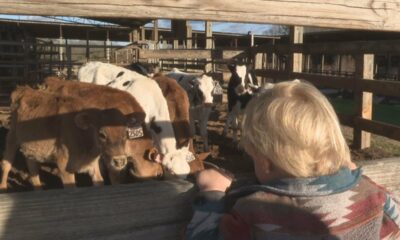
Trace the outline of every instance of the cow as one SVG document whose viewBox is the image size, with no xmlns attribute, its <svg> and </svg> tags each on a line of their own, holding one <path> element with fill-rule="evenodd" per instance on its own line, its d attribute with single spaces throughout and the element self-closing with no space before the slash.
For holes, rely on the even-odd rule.
<svg viewBox="0 0 400 240">
<path fill-rule="evenodd" d="M 135 97 L 146 113 L 146 117 L 145 121 L 148 127 L 153 130 L 156 145 L 163 156 L 163 164 L 171 171 L 184 178 L 191 171 L 186 159 L 193 159 L 193 154 L 185 147 L 178 149 L 176 142 L 172 125 L 170 119 L 167 103 L 157 83 L 149 78 L 133 71 L 110 64 L 98 62 L 89 62 L 80 68 L 78 75 L 79 81 L 84 82 L 108 86 L 129 92 L 133 96 Z"/>
<path fill-rule="evenodd" d="M 189 149 L 195 156 L 193 160 L 189 162 L 190 169 L 190 173 L 192 174 L 199 171 L 204 169 L 203 160 L 208 157 L 209 153 L 203 153 L 199 155 L 194 154 L 195 152 L 193 145 L 193 134 L 190 128 L 189 109 L 189 102 L 188 97 L 184 89 L 178 84 L 176 80 L 168 77 L 164 75 L 157 73 L 153 78 L 157 83 L 160 87 L 167 102 L 171 120 L 174 130 L 175 136 L 177 143 L 178 147 L 189 147 Z"/>
<path fill-rule="evenodd" d="M 136 108 L 140 107 L 139 105 L 132 95 L 124 91 L 104 86 L 74 81 L 63 81 L 53 77 L 49 77 L 44 80 L 42 87 L 45 91 L 62 95 L 83 98 L 92 107 L 101 108 L 117 107 L 122 106 L 129 109 L 129 104 Z M 126 151 L 128 158 L 128 167 L 125 169 L 129 171 L 129 174 L 137 180 L 144 179 L 158 178 L 163 176 L 164 172 L 162 166 L 154 162 L 156 157 L 149 154 L 155 151 L 153 141 L 145 123 L 142 128 L 143 133 L 142 137 L 130 139 L 127 143 Z M 129 181 L 126 179 L 121 179 L 126 174 L 115 172 L 108 173 L 112 184 Z M 98 98 L 101 94 L 102 98 Z"/>
<path fill-rule="evenodd" d="M 190 126 L 193 133 L 195 133 L 195 122 L 197 121 L 199 125 L 200 132 L 204 145 L 204 150 L 205 152 L 209 151 L 207 125 L 212 108 L 214 96 L 213 95 L 213 91 L 216 85 L 216 84 L 211 77 L 205 74 L 200 75 L 196 75 L 182 72 L 175 68 L 170 72 L 165 75 L 176 80 L 182 87 L 187 93 L 189 99 L 190 105 Z"/>
<path fill-rule="evenodd" d="M 231 124 L 233 132 L 233 138 L 234 142 L 237 142 L 237 134 L 239 117 L 243 110 L 246 106 L 253 96 L 253 93 L 259 88 L 257 80 L 255 76 L 252 72 L 252 65 L 248 65 L 236 63 L 232 63 L 227 66 L 231 72 L 231 76 L 228 85 L 227 93 L 228 101 L 228 113 L 226 122 L 224 127 L 223 134 L 227 136 L 228 129 Z"/>
<path fill-rule="evenodd" d="M 108 98 L 109 104 L 100 108 L 94 107 L 84 98 L 65 96 L 40 90 L 35 90 L 29 87 L 19 87 L 12 95 L 11 116 L 10 129 L 7 135 L 6 146 L 1 164 L 2 174 L 0 189 L 7 189 L 7 179 L 18 147 L 26 158 L 27 166 L 30 173 L 30 180 L 35 189 L 41 188 L 38 163 L 54 162 L 57 166 L 64 186 L 72 186 L 76 183 L 74 173 L 86 172 L 90 175 L 94 185 L 100 185 L 104 182 L 100 172 L 99 161 L 100 155 L 104 156 L 104 160 L 109 171 L 120 172 L 127 164 L 126 145 L 127 137 L 141 137 L 134 134 L 127 134 L 130 130 L 140 131 L 144 122 L 145 114 L 133 97 L 123 102 Z"/>
</svg>

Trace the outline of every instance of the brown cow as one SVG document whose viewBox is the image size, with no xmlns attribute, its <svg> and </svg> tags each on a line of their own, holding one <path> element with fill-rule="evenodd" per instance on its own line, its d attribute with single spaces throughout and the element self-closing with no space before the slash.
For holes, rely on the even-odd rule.
<svg viewBox="0 0 400 240">
<path fill-rule="evenodd" d="M 57 165 L 64 186 L 72 186 L 75 182 L 74 172 L 88 172 L 95 185 L 102 184 L 103 180 L 100 171 L 98 161 L 101 153 L 105 156 L 107 165 L 110 170 L 119 171 L 127 165 L 126 145 L 128 124 L 137 123 L 141 126 L 144 120 L 145 114 L 135 100 L 131 97 L 128 108 L 115 99 L 110 98 L 110 102 L 115 102 L 119 104 L 108 104 L 104 109 L 93 107 L 86 99 L 75 97 L 63 96 L 27 87 L 19 87 L 12 95 L 12 107 L 10 129 L 7 135 L 7 141 L 3 159 L 1 164 L 3 173 L 0 188 L 5 189 L 7 185 L 7 178 L 13 162 L 17 148 L 25 155 L 30 176 L 30 180 L 35 188 L 39 188 L 41 185 L 38 173 L 38 163 L 53 162 Z"/>
<path fill-rule="evenodd" d="M 208 157 L 209 153 L 203 153 L 196 156 L 193 144 L 193 134 L 190 129 L 189 108 L 190 106 L 188 97 L 186 91 L 179 85 L 175 79 L 166 76 L 161 74 L 156 74 L 153 79 L 157 82 L 160 87 L 165 98 L 166 98 L 171 121 L 173 126 L 174 131 L 177 144 L 177 148 L 185 147 L 189 146 L 189 150 L 195 155 L 195 159 L 189 163 L 190 169 L 191 174 L 204 169 L 203 160 Z"/>
<path fill-rule="evenodd" d="M 72 96 L 84 98 L 87 103 L 92 107 L 100 108 L 101 109 L 117 105 L 124 108 L 129 108 L 130 105 L 135 108 L 139 106 L 133 96 L 127 92 L 105 86 L 75 81 L 62 81 L 54 77 L 49 77 L 45 79 L 44 84 L 45 91 L 56 93 L 67 96 Z M 139 138 L 128 140 L 126 148 L 128 159 L 129 171 L 132 176 L 137 179 L 145 179 L 159 177 L 163 174 L 162 166 L 151 159 L 154 146 L 151 136 L 144 123 L 142 125 L 144 136 Z M 124 182 L 118 172 L 112 172 L 110 176 L 112 183 Z"/>
</svg>

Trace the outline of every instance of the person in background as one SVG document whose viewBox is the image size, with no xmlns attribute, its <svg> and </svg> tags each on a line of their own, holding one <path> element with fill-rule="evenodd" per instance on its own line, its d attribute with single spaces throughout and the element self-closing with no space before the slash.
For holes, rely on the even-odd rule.
<svg viewBox="0 0 400 240">
<path fill-rule="evenodd" d="M 242 129 L 241 147 L 252 157 L 258 185 L 241 187 L 235 190 L 228 190 L 233 179 L 220 170 L 208 169 L 201 172 L 196 179 L 200 192 L 194 203 L 195 212 L 185 231 L 185 239 L 234 239 L 347 239 L 351 240 L 384 239 L 400 239 L 400 222 L 399 205 L 391 194 L 368 178 L 362 175 L 362 169 L 355 166 L 351 161 L 349 149 L 342 134 L 337 116 L 328 100 L 313 85 L 297 80 L 276 84 L 251 101 L 245 111 Z"/>
</svg>

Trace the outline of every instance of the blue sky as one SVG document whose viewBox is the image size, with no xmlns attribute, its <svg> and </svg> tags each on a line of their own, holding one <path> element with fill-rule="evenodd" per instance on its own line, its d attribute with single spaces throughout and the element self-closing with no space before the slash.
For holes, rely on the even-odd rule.
<svg viewBox="0 0 400 240">
<path fill-rule="evenodd" d="M 213 30 L 219 32 L 241 33 L 246 34 L 250 31 L 256 34 L 261 34 L 266 30 L 270 29 L 271 25 L 263 24 L 234 23 L 213 22 Z M 50 17 L 50 18 L 38 16 L 33 16 L 11 15 L 1 15 L 0 13 L 0 18 L 27 20 L 56 21 L 57 20 L 53 18 L 61 18 L 68 22 L 73 22 L 93 24 L 103 24 L 96 21 L 83 19 L 74 17 Z M 204 30 L 204 21 L 191 21 L 194 30 Z M 159 20 L 159 27 L 166 28 L 170 28 L 171 24 L 170 20 Z M 151 26 L 151 24 L 147 24 L 146 26 Z M 58 20 L 59 22 L 63 20 Z"/>
</svg>

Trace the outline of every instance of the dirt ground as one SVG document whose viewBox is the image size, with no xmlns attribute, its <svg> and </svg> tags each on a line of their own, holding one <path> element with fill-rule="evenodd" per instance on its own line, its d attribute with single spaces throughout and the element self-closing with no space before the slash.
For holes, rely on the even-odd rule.
<svg viewBox="0 0 400 240">
<path fill-rule="evenodd" d="M 253 172 L 253 166 L 250 158 L 233 143 L 230 131 L 227 137 L 223 136 L 222 133 L 226 117 L 227 104 L 218 104 L 212 112 L 208 126 L 210 147 L 211 154 L 207 161 L 227 169 L 236 174 Z M 352 158 L 356 161 L 385 158 L 385 157 L 400 156 L 400 142 L 395 141 L 377 136 L 373 136 L 372 147 L 364 150 L 352 150 Z M 9 192 L 32 190 L 32 188 L 28 181 L 28 175 L 23 156 L 18 152 L 14 165 L 9 177 Z M 47 165 L 41 167 L 41 178 L 44 184 L 44 189 L 61 188 L 61 181 L 55 175 L 56 171 L 53 165 Z M 77 186 L 90 186 L 90 180 L 88 176 L 84 174 L 77 174 Z M 5 145 L 5 138 L 7 131 L 5 128 L 0 128 L 0 152 L 1 158 Z M 352 133 L 352 129 L 347 127 L 343 127 L 343 132 L 348 142 L 351 146 Z M 201 149 L 202 145 L 198 140 L 196 146 Z"/>
</svg>

